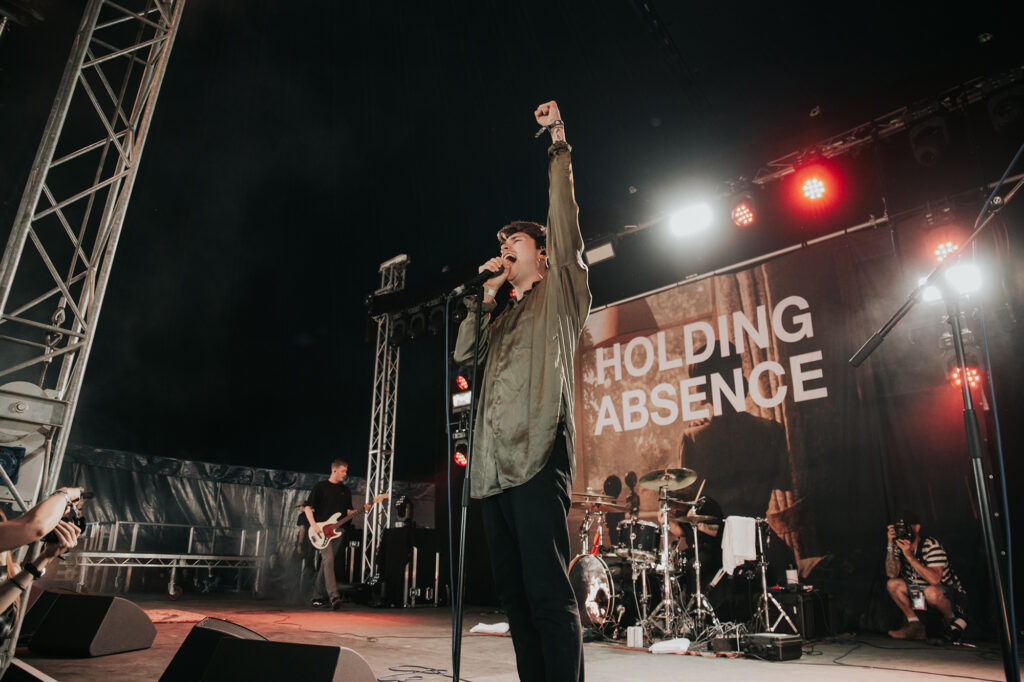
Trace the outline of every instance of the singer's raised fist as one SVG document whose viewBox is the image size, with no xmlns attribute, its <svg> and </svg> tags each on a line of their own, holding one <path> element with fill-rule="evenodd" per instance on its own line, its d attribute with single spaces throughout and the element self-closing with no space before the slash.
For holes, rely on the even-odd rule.
<svg viewBox="0 0 1024 682">
<path fill-rule="evenodd" d="M 535 111 L 535 119 L 540 126 L 548 126 L 560 119 L 560 113 L 556 102 L 553 100 L 539 105 Z"/>
</svg>

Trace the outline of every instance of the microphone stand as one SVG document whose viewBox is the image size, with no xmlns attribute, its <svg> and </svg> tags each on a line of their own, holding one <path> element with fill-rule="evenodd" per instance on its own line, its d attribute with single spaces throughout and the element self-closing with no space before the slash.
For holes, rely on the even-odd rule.
<svg viewBox="0 0 1024 682">
<path fill-rule="evenodd" d="M 458 682 L 460 678 L 462 627 L 464 612 L 464 572 L 467 525 L 470 497 L 471 470 L 473 459 L 473 450 L 479 357 L 482 305 L 482 282 L 468 289 L 476 293 L 476 313 L 474 329 L 474 349 L 470 398 L 468 413 L 466 464 L 462 490 L 462 501 L 459 536 L 459 547 L 453 592 L 454 597 L 452 635 L 452 676 L 454 681 Z M 454 295 L 450 293 L 449 300 Z"/>
<path fill-rule="evenodd" d="M 931 283 L 939 286 L 946 304 L 948 322 L 952 331 L 952 341 L 960 374 L 964 425 L 986 551 L 989 576 L 996 596 L 1000 619 L 1000 636 L 1006 682 L 1020 682 L 1014 608 L 1006 592 L 1013 593 L 1013 575 L 1007 575 L 1008 585 L 1004 584 L 991 518 L 991 512 L 983 465 L 983 449 L 981 433 L 966 372 L 966 358 L 961 331 L 958 293 L 951 291 L 950 286 L 938 277 L 954 259 L 950 258 L 939 264 L 911 294 L 907 300 L 893 315 L 849 360 L 850 365 L 857 367 L 877 348 L 888 334 L 920 299 L 922 290 Z M 973 242 L 995 216 L 1013 197 L 1024 183 L 1022 178 L 1002 200 L 994 195 L 1002 183 L 1002 179 L 985 206 L 989 213 L 957 251 L 962 254 L 964 247 Z M 1003 512 L 1005 519 L 1004 531 L 1009 545 L 1009 519 L 1007 513 L 1007 501 L 1003 499 Z M 1024 150 L 1022 146 L 1010 168 Z"/>
</svg>

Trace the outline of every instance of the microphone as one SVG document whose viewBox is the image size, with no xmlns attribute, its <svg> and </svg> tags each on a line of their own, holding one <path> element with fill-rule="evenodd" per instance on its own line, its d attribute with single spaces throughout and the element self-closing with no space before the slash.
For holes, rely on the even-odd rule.
<svg viewBox="0 0 1024 682">
<path fill-rule="evenodd" d="M 488 280 L 499 275 L 506 269 L 502 266 L 496 271 L 485 270 L 477 274 L 462 284 L 454 288 L 451 296 L 459 296 L 465 292 L 481 285 Z"/>
</svg>

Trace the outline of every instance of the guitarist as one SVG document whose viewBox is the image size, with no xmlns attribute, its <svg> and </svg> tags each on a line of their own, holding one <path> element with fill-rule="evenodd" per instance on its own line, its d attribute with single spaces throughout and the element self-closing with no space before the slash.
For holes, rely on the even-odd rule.
<svg viewBox="0 0 1024 682">
<path fill-rule="evenodd" d="M 320 524 L 330 518 L 334 513 L 339 512 L 344 515 L 353 511 L 351 490 L 344 483 L 348 469 L 347 461 L 339 458 L 332 461 L 330 477 L 315 484 L 309 496 L 303 510 L 311 529 L 317 532 L 322 532 Z M 317 608 L 339 609 L 342 603 L 337 587 L 335 573 L 335 558 L 338 548 L 347 544 L 352 525 L 350 520 L 340 528 L 342 535 L 337 541 L 329 543 L 324 549 L 319 550 L 321 557 L 320 567 L 314 580 L 314 598 L 311 604 Z M 372 506 L 368 503 L 363 507 L 367 510 Z"/>
</svg>

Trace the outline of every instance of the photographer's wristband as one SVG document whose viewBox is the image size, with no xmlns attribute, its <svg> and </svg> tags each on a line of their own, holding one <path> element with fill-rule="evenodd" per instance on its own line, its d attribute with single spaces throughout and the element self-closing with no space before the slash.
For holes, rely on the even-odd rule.
<svg viewBox="0 0 1024 682">
<path fill-rule="evenodd" d="M 30 574 L 36 581 L 42 578 L 46 571 L 45 567 L 41 569 L 31 562 L 27 562 L 22 565 L 23 570 Z"/>
<path fill-rule="evenodd" d="M 58 490 L 53 492 L 51 496 L 54 496 L 60 494 L 64 495 L 68 506 L 72 506 L 72 500 L 70 494 L 65 490 Z"/>
</svg>

